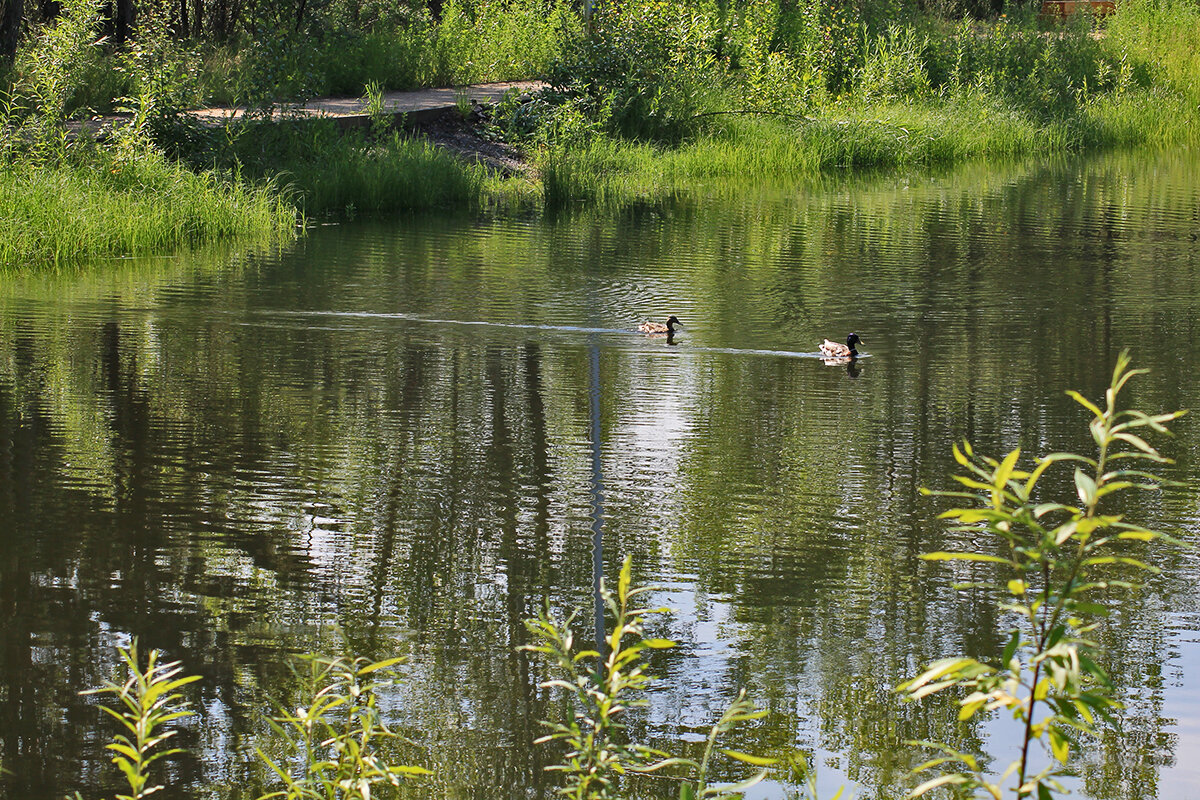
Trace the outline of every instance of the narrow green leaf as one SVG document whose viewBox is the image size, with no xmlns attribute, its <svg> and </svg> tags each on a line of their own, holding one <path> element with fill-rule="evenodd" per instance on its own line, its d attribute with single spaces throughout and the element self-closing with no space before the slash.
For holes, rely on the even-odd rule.
<svg viewBox="0 0 1200 800">
<path fill-rule="evenodd" d="M 767 772 L 763 770 L 744 780 L 735 783 L 718 785 L 706 790 L 702 796 L 706 796 L 710 794 L 716 796 L 735 794 L 739 794 L 756 785 L 766 778 Z"/>
<path fill-rule="evenodd" d="M 108 749 L 125 756 L 135 761 L 139 759 L 138 751 L 133 747 L 127 744 L 121 743 L 114 741 L 104 746 Z"/>
<path fill-rule="evenodd" d="M 406 657 L 399 656 L 369 664 L 357 671 L 357 675 L 365 675 L 406 662 Z"/>
<path fill-rule="evenodd" d="M 952 479 L 965 486 L 972 488 L 988 491 L 993 489 L 993 485 L 962 475 L 952 475 Z"/>
<path fill-rule="evenodd" d="M 925 782 L 914 788 L 907 796 L 909 799 L 920 797 L 932 790 L 941 786 L 950 785 L 962 785 L 968 783 L 968 777 L 958 773 L 950 773 L 952 774 L 943 775 Z"/>
<path fill-rule="evenodd" d="M 1077 513 L 1078 509 L 1058 503 L 1043 503 L 1034 506 L 1033 511 L 1035 517 L 1039 519 L 1047 513 L 1057 511 L 1067 511 L 1073 513 Z"/>
<path fill-rule="evenodd" d="M 973 717 L 978 710 L 984 706 L 986 702 L 986 698 L 982 698 L 963 703 L 958 713 L 958 720 L 964 721 Z"/>
<path fill-rule="evenodd" d="M 398 765 L 394 766 L 388 766 L 388 771 L 397 774 L 415 776 L 422 776 L 435 774 L 431 770 L 417 766 L 411 766 Z"/>
<path fill-rule="evenodd" d="M 1104 416 L 1102 411 L 1093 403 L 1081 395 L 1078 391 L 1073 390 L 1069 390 L 1065 393 L 1095 416 L 1100 417 Z"/>
<path fill-rule="evenodd" d="M 1020 447 L 1010 452 L 1003 460 L 997 469 L 994 478 L 994 490 L 992 494 L 993 507 L 997 509 L 1001 508 L 1005 494 L 1005 488 L 1014 471 L 1015 465 L 1020 455 Z"/>
<path fill-rule="evenodd" d="M 1152 456 L 1159 456 L 1159 452 L 1143 439 L 1133 434 L 1123 432 L 1114 434 L 1112 438 L 1128 443 L 1145 453 Z"/>
<path fill-rule="evenodd" d="M 1020 643 L 1020 632 L 1014 629 L 1007 644 L 1002 654 L 1002 665 L 1007 668 L 1012 660 Z"/>
<path fill-rule="evenodd" d="M 644 639 L 642 644 L 651 649 L 668 649 L 676 647 L 677 643 L 671 640 L 658 638 L 653 638 L 651 639 Z"/>
<path fill-rule="evenodd" d="M 771 766 L 778 763 L 778 759 L 767 757 L 757 756 L 728 749 L 721 749 L 721 752 L 734 759 L 754 766 L 764 767 Z"/>
<path fill-rule="evenodd" d="M 1000 563 L 1010 565 L 1015 567 L 1020 566 L 1012 560 L 990 555 L 961 552 L 932 552 L 919 555 L 921 559 L 932 561 L 961 560 Z"/>
<path fill-rule="evenodd" d="M 1052 530 L 1054 544 L 1060 546 L 1074 535 L 1077 531 L 1079 519 L 1073 519 Z"/>
<path fill-rule="evenodd" d="M 1070 747 L 1070 741 L 1064 734 L 1055 727 L 1051 727 L 1048 732 L 1050 745 L 1054 756 L 1059 762 L 1065 764 L 1069 755 Z"/>
<path fill-rule="evenodd" d="M 958 464 L 964 467 L 971 466 L 966 456 L 959 448 L 957 444 L 952 444 L 952 453 L 955 460 Z M 963 443 L 969 448 L 966 442 Z"/>
</svg>

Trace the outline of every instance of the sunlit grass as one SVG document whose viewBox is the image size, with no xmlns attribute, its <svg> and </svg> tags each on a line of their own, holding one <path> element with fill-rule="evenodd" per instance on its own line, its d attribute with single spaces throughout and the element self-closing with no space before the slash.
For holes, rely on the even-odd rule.
<svg viewBox="0 0 1200 800">
<path fill-rule="evenodd" d="M 339 28 L 319 38 L 296 38 L 284 31 L 270 44 L 236 41 L 206 46 L 198 79 L 208 103 L 237 105 L 253 95 L 289 99 L 301 96 L 359 96 L 370 82 L 391 90 L 537 78 L 544 75 L 557 54 L 562 31 L 580 25 L 578 14 L 563 0 L 477 0 L 471 3 L 446 0 L 439 23 L 414 10 L 400 19 L 357 30 Z M 305 75 L 302 85 L 272 85 L 283 62 L 294 72 Z"/>
<path fill-rule="evenodd" d="M 536 197 L 536 185 L 522 176 L 504 178 L 483 166 L 464 159 L 424 139 L 392 133 L 373 138 L 360 132 L 339 133 L 331 126 L 314 123 L 306 127 L 262 125 L 239 143 L 238 162 L 248 174 L 286 186 L 292 199 L 306 215 L 352 216 L 417 210 L 530 204 Z"/>
<path fill-rule="evenodd" d="M 942 166 L 979 158 L 1009 158 L 1063 149 L 1067 132 L 1038 125 L 1023 115 L 981 102 L 972 102 L 970 109 L 954 103 L 932 106 L 882 105 L 870 107 L 845 106 L 806 120 L 735 119 L 683 146 L 668 149 L 598 137 L 580 146 L 547 150 L 542 167 L 547 205 L 557 205 L 580 200 L 597 202 L 683 190 L 691 183 L 714 180 L 755 181 L 803 180 L 846 169 L 884 169 L 919 165 Z"/>
<path fill-rule="evenodd" d="M 270 187 L 255 187 L 220 179 L 210 173 L 195 173 L 153 154 L 144 154 L 127 163 L 103 156 L 86 164 L 14 165 L 0 171 L 0 266 L 9 269 L 50 264 L 69 264 L 93 258 L 170 252 L 179 248 L 235 237 L 270 239 L 292 235 L 296 225 L 296 212 Z"/>
<path fill-rule="evenodd" d="M 293 228 L 295 214 L 350 216 L 443 208 L 529 207 L 540 200 L 552 208 L 580 202 L 602 204 L 690 192 L 703 184 L 802 181 L 850 171 L 920 168 L 1055 155 L 1109 147 L 1166 146 L 1200 143 L 1200 7 L 1181 1 L 1128 0 L 1098 38 L 1082 23 L 1051 36 L 1030 17 L 982 24 L 896 24 L 885 32 L 844 40 L 842 46 L 863 49 L 865 61 L 839 95 L 788 84 L 780 95 L 796 103 L 758 103 L 755 116 L 722 113 L 756 105 L 743 84 L 750 71 L 730 67 L 693 108 L 724 111 L 689 117 L 686 137 L 669 146 L 624 138 L 596 119 L 585 120 L 588 133 L 563 135 L 551 109 L 524 134 L 541 143 L 535 158 L 541 177 L 503 177 L 416 138 L 338 132 L 331 123 L 260 125 L 224 132 L 171 150 L 192 163 L 189 171 L 153 150 L 122 157 L 102 149 L 17 162 L 0 174 L 0 264 L 61 263 L 101 256 L 159 253 L 226 237 L 273 236 Z M 249 90 L 245 81 L 267 80 L 255 68 L 285 55 L 316 82 L 308 90 L 353 91 L 368 80 L 398 86 L 533 76 L 551 64 L 576 18 L 566 4 L 514 0 L 472 6 L 449 1 L 439 24 L 418 16 L 387 26 L 331 36 L 312 46 L 301 40 L 261 47 L 243 42 L 210 49 L 204 67 L 208 88 L 224 86 L 230 100 Z M 797 60 L 778 80 L 822 81 L 820 70 L 794 55 L 775 54 Z"/>
<path fill-rule="evenodd" d="M 1191 98 L 1193 113 L 1200 102 L 1200 5 L 1182 0 L 1123 0 L 1119 11 L 1108 24 L 1104 45 L 1118 54 L 1135 58 L 1149 66 L 1156 80 Z"/>
</svg>

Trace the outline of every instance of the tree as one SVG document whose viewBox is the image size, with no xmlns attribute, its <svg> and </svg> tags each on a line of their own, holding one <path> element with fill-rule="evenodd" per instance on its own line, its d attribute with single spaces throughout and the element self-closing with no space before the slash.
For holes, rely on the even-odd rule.
<svg viewBox="0 0 1200 800">
<path fill-rule="evenodd" d="M 7 63 L 11 61 L 15 53 L 20 38 L 22 21 L 24 13 L 24 0 L 0 0 L 0 63 Z"/>
</svg>

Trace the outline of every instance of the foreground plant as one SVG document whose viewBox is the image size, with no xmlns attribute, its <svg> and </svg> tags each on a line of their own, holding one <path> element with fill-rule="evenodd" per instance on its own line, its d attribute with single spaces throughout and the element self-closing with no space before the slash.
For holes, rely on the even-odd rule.
<svg viewBox="0 0 1200 800">
<path fill-rule="evenodd" d="M 178 677 L 183 670 L 180 662 L 160 663 L 161 651 L 153 650 L 149 653 L 145 668 L 141 669 L 136 638 L 128 648 L 117 648 L 126 667 L 127 679 L 121 683 L 109 681 L 101 688 L 86 691 L 81 694 L 112 694 L 120 703 L 117 709 L 101 706 L 103 710 L 117 720 L 129 732 L 117 735 L 106 747 L 115 753 L 113 760 L 125 775 L 131 794 L 117 795 L 118 800 L 138 800 L 164 787 L 149 785 L 149 766 L 157 760 L 182 751 L 178 748 L 164 750 L 155 748 L 176 734 L 176 730 L 163 729 L 168 723 L 193 714 L 178 689 L 199 679 L 199 675 Z"/>
<path fill-rule="evenodd" d="M 285 788 L 259 796 L 257 800 L 281 797 L 291 800 L 370 800 L 373 788 L 382 785 L 399 786 L 401 779 L 430 774 L 426 768 L 388 764 L 379 752 L 382 743 L 397 736 L 384 725 L 377 704 L 377 690 L 390 685 L 397 676 L 395 669 L 402 657 L 372 663 L 368 659 L 304 655 L 297 658 L 308 669 L 296 672 L 303 682 L 308 702 L 292 711 L 284 710 L 279 718 L 270 721 L 296 768 L 296 775 L 258 749 L 258 755 L 282 781 Z M 136 639 L 128 648 L 117 648 L 128 673 L 124 683 L 111 682 L 82 694 L 113 694 L 120 702 L 119 708 L 100 707 L 127 728 L 129 734 L 118 734 L 107 747 L 116 753 L 113 760 L 126 776 L 131 793 L 117 795 L 118 800 L 139 800 L 161 789 L 162 785 L 149 786 L 149 765 L 164 757 L 184 751 L 179 748 L 164 750 L 156 748 L 177 732 L 164 728 L 168 723 L 193 714 L 178 689 L 201 678 L 195 675 L 179 677 L 183 670 L 180 662 L 160 663 L 160 651 L 150 651 L 145 669 L 141 669 Z"/>
<path fill-rule="evenodd" d="M 284 789 L 261 796 L 260 800 L 281 797 L 291 800 L 369 800 L 376 786 L 399 786 L 402 779 L 431 774 L 421 767 L 388 764 L 379 751 L 384 742 L 398 736 L 384 724 L 377 705 L 379 690 L 392 684 L 398 676 L 395 667 L 404 660 L 398 657 L 374 663 L 364 658 L 330 657 L 303 655 L 298 658 L 305 669 L 296 671 L 305 686 L 307 704 L 285 711 L 270 723 L 298 764 L 294 774 L 258 749 L 258 755 L 284 783 Z"/>
<path fill-rule="evenodd" d="M 1004 556 L 967 552 L 925 553 L 923 559 L 989 562 L 1002 566 L 999 582 L 965 585 L 996 589 L 1008 597 L 1000 606 L 1015 617 L 1010 637 L 999 662 L 987 663 L 970 658 L 949 658 L 932 663 L 922 674 L 898 688 L 912 701 L 949 689 L 966 692 L 960 703 L 960 721 L 993 711 L 1006 710 L 1022 727 L 1019 755 L 995 781 L 981 768 L 979 759 L 943 744 L 923 743 L 944 754 L 918 767 L 917 772 L 950 766 L 957 768 L 921 783 L 909 795 L 916 798 L 942 785 L 975 797 L 981 791 L 998 800 L 1011 780 L 1017 797 L 1047 798 L 1065 790 L 1060 781 L 1079 736 L 1095 736 L 1098 723 L 1113 721 L 1113 712 L 1122 707 L 1109 677 L 1095 659 L 1096 644 L 1089 636 L 1107 612 L 1101 594 L 1110 589 L 1132 589 L 1136 584 L 1108 575 L 1113 568 L 1128 567 L 1148 573 L 1158 570 L 1128 553 L 1129 544 L 1175 539 L 1130 522 L 1108 509 L 1116 496 L 1131 489 L 1158 490 L 1167 482 L 1139 465 L 1172 463 L 1140 435 L 1145 430 L 1169 435 L 1165 424 L 1183 415 L 1183 411 L 1154 415 L 1118 408 L 1119 394 L 1129 381 L 1146 370 L 1131 370 L 1127 351 L 1119 356 L 1102 408 L 1073 391 L 1067 393 L 1094 416 L 1088 427 L 1096 444 L 1095 457 L 1057 452 L 1037 459 L 1029 472 L 1018 468 L 1019 448 L 999 460 L 976 455 L 968 443 L 954 449 L 954 458 L 968 473 L 953 477 L 969 491 L 924 493 L 967 499 L 972 505 L 947 511 L 939 516 L 960 522 L 954 530 L 993 534 L 1008 550 Z M 1073 478 L 1079 504 L 1038 501 L 1034 495 L 1047 470 L 1058 464 L 1075 464 Z M 1048 751 L 1049 763 L 1037 772 L 1030 760 L 1035 741 Z"/>
<path fill-rule="evenodd" d="M 625 711 L 648 704 L 642 694 L 653 677 L 647 673 L 643 659 L 645 651 L 675 647 L 673 640 L 645 637 L 645 620 L 650 614 L 666 613 L 668 609 L 632 607 L 633 599 L 652 590 L 648 587 L 632 588 L 631 559 L 626 556 L 615 593 L 601 582 L 601 594 L 611 619 L 611 631 L 605 639 L 605 654 L 593 649 L 576 650 L 571 628 L 579 612 L 574 612 L 561 624 L 553 622 L 545 612 L 525 624 L 537 642 L 523 648 L 543 655 L 557 667 L 562 677 L 542 682 L 541 687 L 562 689 L 572 700 L 576 710 L 570 723 L 543 722 L 552 731 L 534 743 L 563 742 L 568 749 L 563 762 L 546 768 L 564 773 L 565 783 L 557 792 L 574 800 L 604 800 L 620 797 L 618 779 L 627 773 L 651 773 L 673 766 L 691 767 L 696 777 L 681 784 L 680 800 L 718 800 L 735 797 L 766 777 L 765 769 L 737 784 L 714 786 L 707 785 L 708 766 L 718 737 L 741 723 L 761 718 L 767 712 L 757 711 L 742 691 L 710 731 L 701 763 L 625 740 Z M 775 761 L 721 748 L 722 753 L 743 762 L 764 768 Z"/>
</svg>

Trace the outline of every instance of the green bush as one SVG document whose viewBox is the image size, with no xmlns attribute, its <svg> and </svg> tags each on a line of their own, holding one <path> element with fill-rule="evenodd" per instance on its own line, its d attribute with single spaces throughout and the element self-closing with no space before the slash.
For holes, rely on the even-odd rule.
<svg viewBox="0 0 1200 800">
<path fill-rule="evenodd" d="M 931 83 L 925 61 L 925 54 L 929 44 L 928 38 L 920 36 L 911 26 L 892 26 L 886 33 L 877 37 L 871 42 L 865 62 L 857 79 L 857 90 L 865 100 L 921 100 L 927 98 L 931 90 Z"/>
<path fill-rule="evenodd" d="M 1110 613 L 1106 602 L 1114 593 L 1137 589 L 1129 573 L 1158 571 L 1141 559 L 1147 543 L 1177 540 L 1128 520 L 1114 504 L 1128 490 L 1157 491 L 1167 482 L 1149 470 L 1171 462 L 1142 437 L 1170 433 L 1165 426 L 1186 412 L 1151 415 L 1119 406 L 1120 393 L 1142 370 L 1131 370 L 1128 352 L 1120 354 L 1102 404 L 1096 404 L 1074 391 L 1067 393 L 1092 415 L 1088 426 L 1096 447 L 1094 455 L 1054 452 L 1021 466 L 1019 448 L 998 459 L 975 454 L 968 442 L 952 451 L 964 474 L 955 475 L 960 491 L 927 493 L 951 497 L 963 505 L 939 514 L 981 544 L 970 552 L 936 552 L 923 555 L 929 561 L 961 560 L 995 567 L 994 578 L 959 586 L 969 590 L 982 589 L 999 598 L 998 607 L 1013 621 L 1003 653 L 994 663 L 958 656 L 937 661 L 898 689 L 914 701 L 948 690 L 958 695 L 959 720 L 969 720 L 999 712 L 1010 715 L 1018 728 L 1019 755 L 998 778 L 977 754 L 960 752 L 944 744 L 931 744 L 941 754 L 916 770 L 940 772 L 913 790 L 912 798 L 945 786 L 976 797 L 981 789 L 997 799 L 1011 789 L 1020 797 L 1048 798 L 1067 791 L 1059 780 L 1070 773 L 1069 758 L 1085 738 L 1095 738 L 1101 724 L 1114 724 L 1122 706 L 1119 691 L 1103 668 L 1093 633 Z M 1074 497 L 1060 503 L 1046 496 L 1042 480 L 1061 465 L 1073 469 Z M 1030 755 L 1036 747 L 1044 750 L 1048 763 L 1039 770 Z"/>
<path fill-rule="evenodd" d="M 615 800 L 638 795 L 629 789 L 629 778 L 683 767 L 687 773 L 679 780 L 679 800 L 737 800 L 741 793 L 762 781 L 776 760 L 716 747 L 717 740 L 742 724 L 760 719 L 768 712 L 757 710 L 742 690 L 710 730 L 699 761 L 676 756 L 628 740 L 626 721 L 630 710 L 648 705 L 644 693 L 651 680 L 644 661 L 646 651 L 674 648 L 674 641 L 646 636 L 645 624 L 651 615 L 666 613 L 667 609 L 637 607 L 637 598 L 652 589 L 632 585 L 632 558 L 625 557 L 615 591 L 602 581 L 600 591 L 606 610 L 604 642 L 596 642 L 597 649 L 577 648 L 572 630 L 578 611 L 559 623 L 546 612 L 525 622 L 534 642 L 521 648 L 539 654 L 557 676 L 542 682 L 539 687 L 558 690 L 570 704 L 571 718 L 569 722 L 542 722 L 551 731 L 534 743 L 558 742 L 567 748 L 562 761 L 545 769 L 563 775 L 563 783 L 555 792 L 571 800 Z M 754 774 L 734 784 L 709 785 L 709 766 L 717 750 L 731 759 L 760 768 Z"/>
<path fill-rule="evenodd" d="M 302 690 L 295 701 L 280 705 L 278 717 L 269 720 L 275 737 L 264 744 L 274 757 L 259 747 L 256 753 L 283 787 L 260 796 L 256 800 L 369 800 L 385 787 L 399 787 L 403 781 L 431 774 L 421 767 L 392 764 L 383 751 L 384 743 L 398 736 L 386 726 L 378 707 L 378 693 L 398 680 L 396 669 L 403 657 L 374 662 L 364 658 L 328 657 L 309 654 L 296 657 L 305 669 L 291 668 Z M 99 706 L 125 729 L 105 747 L 115 753 L 113 760 L 124 774 L 131 794 L 117 794 L 117 800 L 141 800 L 163 789 L 164 785 L 150 785 L 150 766 L 161 759 L 184 751 L 178 748 L 165 750 L 159 747 L 178 732 L 168 724 L 195 714 L 179 690 L 199 680 L 200 676 L 183 676 L 180 662 L 161 663 L 161 651 L 151 650 L 143 670 L 136 640 L 128 648 L 117 647 L 125 672 L 123 681 L 106 681 L 102 688 L 83 691 L 82 695 L 111 694 L 120 703 L 117 709 Z"/>
<path fill-rule="evenodd" d="M 602 4 L 594 14 L 591 33 L 570 31 L 564 39 L 562 58 L 552 66 L 549 78 L 554 94 L 564 105 L 576 108 L 607 130 L 624 137 L 654 141 L 678 142 L 698 128 L 698 117 L 714 99 L 713 86 L 722 82 L 716 58 L 718 31 L 714 20 L 700 9 L 658 0 L 637 0 L 622 4 Z"/>
</svg>

